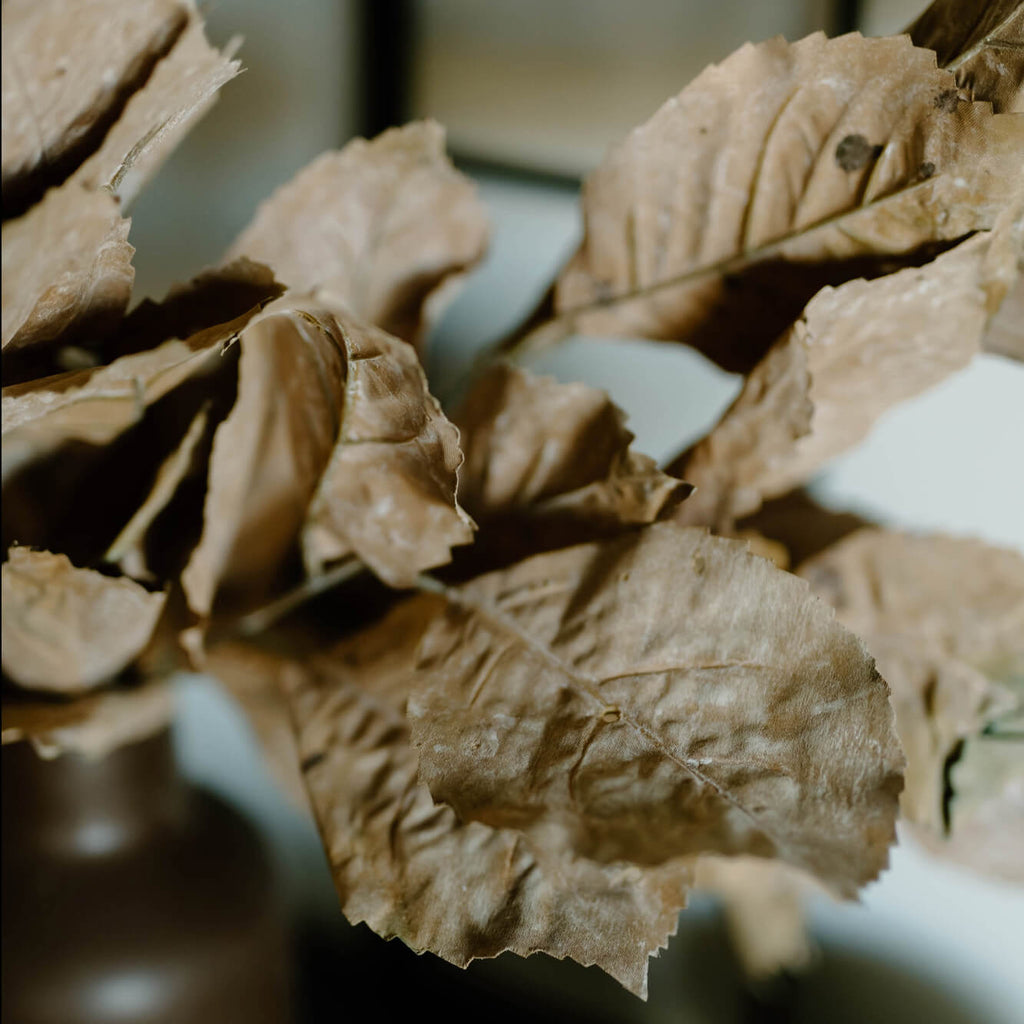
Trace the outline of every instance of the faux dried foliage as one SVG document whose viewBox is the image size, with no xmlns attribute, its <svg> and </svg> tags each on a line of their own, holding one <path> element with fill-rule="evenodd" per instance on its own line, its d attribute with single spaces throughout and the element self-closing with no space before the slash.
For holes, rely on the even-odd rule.
<svg viewBox="0 0 1024 1024">
<path fill-rule="evenodd" d="M 908 38 L 768 40 L 712 66 L 611 152 L 583 189 L 584 239 L 533 318 L 500 347 L 510 357 L 578 331 L 675 340 L 749 376 L 717 427 L 665 472 L 633 448 L 623 415 L 605 394 L 496 361 L 476 377 L 452 423 L 432 396 L 418 357 L 442 297 L 482 257 L 488 225 L 472 186 L 446 159 L 440 126 L 416 123 L 318 158 L 262 206 L 220 265 L 127 315 L 132 277 L 125 206 L 238 65 L 207 46 L 196 10 L 187 3 L 48 3 L 4 5 L 4 480 L 4 740 L 98 754 L 167 720 L 159 679 L 186 658 L 217 673 L 249 712 L 276 765 L 317 818 L 347 917 L 460 964 L 509 950 L 594 962 L 643 996 L 648 958 L 666 944 L 695 881 L 772 917 L 774 939 L 748 948 L 755 969 L 802 956 L 789 878 L 806 876 L 847 897 L 885 868 L 907 761 L 903 814 L 959 857 L 972 835 L 985 836 L 991 870 L 1012 862 L 1008 807 L 1020 817 L 1020 780 L 1007 760 L 1024 627 L 1020 561 L 964 540 L 924 539 L 807 526 L 807 506 L 761 507 L 861 438 L 883 411 L 964 366 L 983 344 L 1012 355 L 1020 348 L 994 316 L 1020 274 L 1022 226 L 1019 4 L 970 20 L 976 4 L 939 1 Z"/>
</svg>

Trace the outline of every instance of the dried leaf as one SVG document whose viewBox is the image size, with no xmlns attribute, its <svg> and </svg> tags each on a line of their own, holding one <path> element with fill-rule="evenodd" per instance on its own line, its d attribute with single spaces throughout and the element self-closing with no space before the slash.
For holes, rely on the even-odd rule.
<svg viewBox="0 0 1024 1024">
<path fill-rule="evenodd" d="M 990 322 L 983 340 L 983 347 L 987 351 L 1024 361 L 1024 268 L 1022 268 L 1012 289 L 1004 300 L 997 313 Z"/>
<path fill-rule="evenodd" d="M 470 268 L 483 256 L 487 237 L 487 218 L 472 183 L 454 169 L 444 152 L 444 130 L 430 120 L 390 130 L 370 142 L 358 138 L 339 152 L 323 154 L 262 204 L 254 220 L 232 246 L 231 256 L 247 256 L 270 265 L 280 279 L 296 290 L 312 292 L 342 304 L 355 318 L 375 325 L 400 338 L 420 346 L 445 286 Z"/>
<path fill-rule="evenodd" d="M 67 694 L 78 694 L 109 682 L 148 645 L 164 606 L 166 594 L 149 592 L 131 580 L 106 576 L 92 570 L 74 567 L 65 555 L 13 547 L 2 567 L 3 610 L 3 670 L 6 677 L 25 688 Z"/>
<path fill-rule="evenodd" d="M 239 393 L 234 409 L 218 430 L 211 459 L 203 536 L 182 578 L 192 609 L 207 617 L 219 590 L 227 603 L 250 608 L 265 601 L 288 569 L 288 560 L 299 543 L 308 572 L 321 572 L 328 562 L 356 554 L 386 581 L 398 586 L 411 582 L 419 571 L 449 560 L 451 544 L 469 541 L 472 526 L 455 501 L 456 472 L 460 457 L 455 429 L 443 417 L 410 347 L 320 302 L 286 296 L 249 321 L 240 336 Z"/>
<path fill-rule="evenodd" d="M 863 637 L 891 688 L 899 735 L 907 755 L 906 786 L 901 802 L 906 818 L 941 835 L 944 829 L 945 766 L 960 741 L 975 734 L 1013 703 L 1003 684 L 1024 676 L 1024 559 L 1018 553 L 974 541 L 938 536 L 920 537 L 867 528 L 856 532 L 804 564 L 799 571 L 818 594 L 834 606 L 841 621 Z"/>
<path fill-rule="evenodd" d="M 84 336 L 97 337 L 116 325 L 129 301 L 134 275 L 131 260 L 134 250 L 127 240 L 130 221 L 121 217 L 116 200 L 105 192 L 88 192 L 73 182 L 49 192 L 40 203 L 18 219 L 5 222 L 2 231 L 2 344 L 7 372 L 11 354 L 36 346 L 78 343 Z"/>
<path fill-rule="evenodd" d="M 167 728 L 173 717 L 173 698 L 170 684 L 165 680 L 152 679 L 141 685 L 113 687 L 69 701 L 45 700 L 37 695 L 31 696 L 4 692 L 2 706 L 2 744 L 29 740 L 40 757 L 50 759 L 66 753 L 101 759 L 118 747 L 141 741 Z"/>
<path fill-rule="evenodd" d="M 571 849 L 599 860 L 654 864 L 671 857 L 711 852 L 774 857 L 812 872 L 839 893 L 851 894 L 885 866 L 901 780 L 901 760 L 885 688 L 864 648 L 793 577 L 746 551 L 744 545 L 664 523 L 614 541 L 549 553 L 445 591 L 446 603 L 425 609 L 435 620 L 420 646 L 420 678 L 407 704 L 423 780 L 465 820 L 560 835 Z"/>
<path fill-rule="evenodd" d="M 972 231 L 991 227 L 1005 202 L 1020 191 L 1024 125 L 1015 117 L 993 115 L 988 104 L 961 101 L 951 73 L 935 68 L 932 52 L 914 48 L 906 37 L 867 40 L 853 33 L 830 41 L 818 33 L 791 45 L 781 38 L 743 47 L 720 65 L 710 67 L 611 152 L 584 187 L 584 242 L 560 277 L 556 289 L 554 334 L 594 333 L 685 340 L 728 369 L 748 371 L 819 287 L 868 274 L 872 259 L 887 273 L 895 257 L 910 259 L 921 246 L 954 240 Z"/>
<path fill-rule="evenodd" d="M 676 861 L 656 868 L 600 864 L 575 858 L 540 839 L 476 823 L 461 823 L 449 807 L 435 805 L 427 788 L 416 780 L 416 759 L 402 706 L 416 679 L 416 648 L 424 627 L 421 599 L 403 603 L 379 624 L 303 667 L 294 666 L 285 676 L 308 791 L 319 822 L 344 913 L 353 923 L 366 922 L 379 936 L 400 938 L 417 951 L 428 950 L 459 966 L 509 950 L 524 957 L 538 951 L 601 967 L 637 996 L 647 997 L 647 961 L 674 933 L 691 874 L 688 864 Z"/>
<path fill-rule="evenodd" d="M 826 288 L 812 299 L 800 320 L 782 337 L 748 378 L 737 400 L 707 437 L 668 469 L 690 479 L 698 491 L 677 513 L 682 521 L 728 529 L 735 519 L 756 511 L 762 499 L 782 494 L 811 476 L 823 463 L 862 439 L 883 411 L 934 384 L 966 364 L 978 350 L 990 306 L 986 289 L 991 233 L 974 236 L 921 269 L 909 269 L 871 281 L 851 281 L 837 288 Z"/>
<path fill-rule="evenodd" d="M 231 43 L 224 54 L 211 47 L 206 39 L 202 19 L 195 10 L 190 9 L 188 26 L 176 40 L 168 55 L 158 63 L 149 79 L 129 100 L 122 114 L 103 140 L 102 146 L 75 172 L 75 178 L 91 188 L 107 188 L 118 198 L 124 208 L 129 207 L 147 181 L 151 179 L 184 136 L 212 105 L 220 88 L 239 73 L 240 63 L 230 58 L 237 43 Z"/>
<path fill-rule="evenodd" d="M 973 100 L 991 101 L 995 111 L 1024 111 L 1024 4 L 1017 0 L 937 0 L 907 29 L 915 45 L 937 51 L 939 65 L 955 73 L 957 86 Z"/>
<path fill-rule="evenodd" d="M 8 203 L 23 203 L 41 195 L 47 184 L 59 184 L 99 145 L 124 104 L 186 27 L 190 9 L 178 0 L 5 0 L 3 5 L 2 86 L 3 155 L 2 168 L 5 214 L 9 216 Z"/>
<path fill-rule="evenodd" d="M 5 482 L 24 465 L 41 458 L 74 440 L 105 446 L 141 420 L 147 409 L 191 377 L 211 372 L 218 367 L 223 346 L 234 334 L 233 324 L 227 324 L 196 335 L 186 341 L 170 340 L 156 349 L 121 358 L 108 366 L 81 370 L 3 389 L 3 470 Z"/>
<path fill-rule="evenodd" d="M 460 500 L 479 520 L 511 512 L 569 514 L 580 520 L 608 520 L 623 524 L 649 523 L 655 520 L 669 499 L 686 488 L 684 483 L 659 471 L 653 459 L 630 450 L 633 434 L 625 428 L 625 415 L 604 392 L 579 383 L 564 384 L 500 363 L 481 377 L 456 417 L 466 457 L 460 476 Z"/>
</svg>

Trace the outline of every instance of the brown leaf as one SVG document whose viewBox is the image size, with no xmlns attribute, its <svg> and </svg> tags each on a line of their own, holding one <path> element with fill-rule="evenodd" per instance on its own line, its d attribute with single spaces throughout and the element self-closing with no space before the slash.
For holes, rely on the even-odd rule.
<svg viewBox="0 0 1024 1024">
<path fill-rule="evenodd" d="M 867 528 L 851 535 L 804 564 L 799 571 L 818 594 L 834 606 L 841 621 L 863 637 L 891 688 L 899 735 L 907 755 L 906 786 L 902 799 L 903 816 L 939 835 L 943 834 L 945 765 L 960 741 L 975 734 L 1013 702 L 1001 684 L 1024 675 L 1024 559 L 1018 553 L 974 541 L 940 536 L 915 536 Z"/>
<path fill-rule="evenodd" d="M 2 744 L 29 740 L 40 757 L 51 758 L 67 753 L 100 759 L 119 747 L 140 741 L 161 731 L 170 725 L 173 713 L 172 687 L 166 680 L 152 679 L 140 685 L 112 687 L 68 701 L 47 700 L 37 695 L 26 695 L 4 691 L 2 703 Z"/>
<path fill-rule="evenodd" d="M 748 371 L 821 285 L 892 271 L 893 258 L 919 260 L 918 249 L 991 226 L 1007 199 L 1019 191 L 1024 124 L 1012 116 L 994 116 L 988 104 L 960 101 L 952 74 L 935 68 L 932 52 L 914 48 L 906 37 L 867 40 L 853 33 L 830 41 L 818 33 L 791 45 L 780 38 L 742 48 L 721 64 L 711 67 L 613 150 L 584 186 L 585 238 L 559 279 L 555 297 L 556 322 L 532 340 L 578 332 L 672 339 L 691 343 L 727 369 Z"/>
<path fill-rule="evenodd" d="M 424 598 L 405 602 L 376 626 L 303 667 L 294 666 L 284 675 L 307 787 L 320 826 L 344 913 L 352 923 L 365 922 L 382 937 L 398 937 L 417 951 L 428 950 L 459 966 L 509 950 L 524 956 L 540 951 L 600 967 L 641 998 L 647 997 L 647 960 L 673 935 L 691 875 L 688 865 L 677 861 L 655 868 L 599 864 L 574 857 L 537 837 L 475 823 L 461 823 L 450 807 L 435 805 L 425 785 L 419 783 L 403 705 L 416 680 L 416 647 L 427 621 L 422 615 Z"/>
<path fill-rule="evenodd" d="M 939 65 L 955 73 L 957 86 L 973 100 L 991 101 L 995 111 L 1024 112 L 1024 4 L 1018 0 L 936 0 L 907 30 L 915 45 L 937 51 Z"/>
<path fill-rule="evenodd" d="M 604 392 L 579 383 L 563 383 L 500 363 L 483 374 L 456 417 L 466 457 L 460 476 L 460 498 L 471 513 L 480 519 L 515 511 L 570 513 L 580 519 L 608 519 L 622 524 L 652 523 L 670 498 L 686 487 L 683 482 L 659 471 L 653 459 L 630 450 L 633 434 L 625 428 L 625 415 Z"/>
<path fill-rule="evenodd" d="M 32 347 L 77 344 L 86 336 L 94 338 L 113 328 L 127 307 L 135 274 L 130 262 L 135 250 L 127 241 L 129 221 L 121 217 L 116 199 L 104 192 L 89 192 L 73 182 L 49 192 L 40 203 L 18 219 L 5 222 L 2 231 L 2 345 L 4 353 L 5 379 L 10 379 L 10 356 Z"/>
<path fill-rule="evenodd" d="M 979 348 L 989 310 L 988 282 L 992 234 L 983 232 L 919 269 L 908 269 L 872 281 L 854 280 L 834 289 L 828 287 L 814 297 L 800 318 L 749 376 L 737 400 L 705 439 L 668 469 L 689 479 L 698 490 L 677 513 L 681 521 L 727 529 L 735 519 L 756 511 L 763 498 L 781 494 L 809 478 L 822 464 L 862 439 L 880 415 L 895 404 L 922 391 L 968 363 Z"/>
<path fill-rule="evenodd" d="M 79 694 L 108 682 L 130 664 L 148 644 L 164 606 L 166 594 L 150 592 L 127 578 L 114 578 L 73 566 L 66 556 L 13 547 L 2 567 L 3 605 L 3 670 L 6 677 L 25 688 L 67 694 Z"/>
<path fill-rule="evenodd" d="M 338 309 L 321 302 L 285 296 L 251 319 L 240 335 L 239 394 L 233 410 L 217 431 L 210 466 L 203 536 L 181 578 L 192 609 L 207 617 L 219 590 L 227 604 L 250 608 L 266 599 L 288 571 L 288 561 L 300 543 L 307 571 L 320 573 L 328 562 L 356 555 L 393 586 L 409 583 L 419 571 L 449 560 L 451 545 L 471 539 L 471 523 L 455 502 L 456 471 L 460 458 L 456 433 L 430 395 L 413 349 L 379 330 L 359 324 Z"/>
<path fill-rule="evenodd" d="M 390 130 L 371 141 L 356 139 L 339 152 L 323 154 L 262 204 L 253 222 L 232 245 L 231 256 L 248 256 L 271 266 L 279 278 L 294 289 L 319 294 L 343 305 L 354 317 L 420 346 L 445 288 L 482 258 L 487 240 L 487 219 L 471 182 L 453 168 L 444 151 L 444 130 L 429 120 Z"/>
<path fill-rule="evenodd" d="M 230 59 L 238 41 L 230 44 L 224 54 L 212 48 L 206 40 L 202 19 L 194 9 L 190 9 L 188 25 L 142 87 L 131 97 L 118 120 L 104 138 L 101 147 L 75 172 L 75 178 L 91 188 L 107 188 L 118 198 L 124 208 L 129 207 L 147 181 L 151 179 L 184 136 L 212 105 L 220 88 L 239 73 L 240 62 Z"/>
<path fill-rule="evenodd" d="M 61 183 L 99 145 L 126 102 L 185 29 L 190 8 L 177 0 L 5 0 L 3 7 L 2 113 L 3 133 L 2 173 L 5 215 L 10 216 L 9 204 L 28 204 L 49 185 Z"/>
<path fill-rule="evenodd" d="M 446 591 L 418 653 L 421 676 L 407 704 L 423 780 L 464 819 L 560 836 L 571 850 L 599 860 L 655 864 L 674 856 L 713 852 L 774 857 L 812 872 L 839 893 L 851 894 L 884 867 L 893 830 L 902 764 L 884 684 L 862 646 L 795 578 L 746 551 L 744 545 L 665 522 L 615 541 L 546 554 Z"/>
</svg>

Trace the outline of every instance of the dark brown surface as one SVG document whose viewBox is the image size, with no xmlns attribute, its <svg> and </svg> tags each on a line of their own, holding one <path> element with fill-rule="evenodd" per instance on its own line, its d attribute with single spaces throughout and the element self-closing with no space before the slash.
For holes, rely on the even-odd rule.
<svg viewBox="0 0 1024 1024">
<path fill-rule="evenodd" d="M 23 1024 L 211 1022 L 257 1024 L 289 1021 L 287 931 L 277 909 L 268 861 L 253 829 L 225 804 L 185 783 L 175 771 L 169 736 L 167 732 L 92 762 L 72 755 L 41 761 L 29 745 L 21 743 L 3 748 L 3 1020 Z"/>
</svg>

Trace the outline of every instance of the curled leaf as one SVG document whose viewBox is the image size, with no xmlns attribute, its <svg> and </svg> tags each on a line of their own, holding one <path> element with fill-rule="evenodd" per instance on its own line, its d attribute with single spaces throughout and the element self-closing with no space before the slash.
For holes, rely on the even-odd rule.
<svg viewBox="0 0 1024 1024">
<path fill-rule="evenodd" d="M 1005 686 L 1024 676 L 1024 559 L 1017 553 L 970 540 L 936 536 L 917 537 L 873 528 L 856 532 L 802 565 L 799 570 L 817 593 L 834 606 L 841 621 L 863 637 L 891 688 L 899 735 L 907 754 L 906 787 L 901 802 L 907 819 L 941 836 L 944 831 L 945 767 L 960 741 L 973 736 L 1014 703 Z"/>
<path fill-rule="evenodd" d="M 954 72 L 957 86 L 972 99 L 992 102 L 995 111 L 1024 112 L 1024 4 L 1017 0 L 935 0 L 907 30 L 916 45 L 936 51 L 940 66 Z"/>
<path fill-rule="evenodd" d="M 344 913 L 353 923 L 366 922 L 379 936 L 400 938 L 417 951 L 428 950 L 459 966 L 509 950 L 524 957 L 538 951 L 600 966 L 636 995 L 647 997 L 647 961 L 674 933 L 692 870 L 678 861 L 654 868 L 599 864 L 574 857 L 537 836 L 460 821 L 450 807 L 435 805 L 428 789 L 416 779 L 416 759 L 402 706 L 416 679 L 416 647 L 424 626 L 416 601 L 403 603 L 379 624 L 304 666 L 293 665 L 284 677 L 308 790 L 322 833 Z"/>
<path fill-rule="evenodd" d="M 991 228 L 1005 202 L 1019 191 L 1024 124 L 1012 116 L 993 115 L 988 104 L 962 101 L 951 73 L 936 69 L 934 53 L 913 47 L 907 38 L 865 39 L 853 33 L 830 41 L 818 33 L 791 45 L 781 38 L 743 47 L 719 65 L 710 67 L 611 152 L 584 186 L 585 238 L 558 281 L 554 301 L 557 322 L 550 330 L 673 339 L 690 343 L 727 369 L 748 371 L 821 285 L 889 272 L 932 243 L 947 243 L 978 229 Z"/>
<path fill-rule="evenodd" d="M 678 512 L 683 521 L 727 528 L 735 519 L 756 511 L 764 497 L 780 495 L 810 477 L 823 463 L 859 441 L 886 409 L 934 384 L 966 364 L 977 353 L 990 309 L 986 288 L 992 234 L 975 236 L 920 269 L 908 269 L 871 281 L 858 280 L 819 292 L 801 317 L 773 347 L 749 377 L 736 401 L 705 439 L 670 468 L 692 482 L 698 491 Z"/>
<path fill-rule="evenodd" d="M 161 592 L 152 593 L 127 578 L 114 578 L 73 566 L 66 556 L 13 547 L 2 567 L 3 610 L 3 669 L 5 676 L 24 688 L 67 694 L 81 693 L 108 682 L 130 664 L 150 641 L 167 597 Z"/>
<path fill-rule="evenodd" d="M 135 274 L 130 262 L 135 250 L 127 241 L 129 221 L 121 217 L 116 199 L 104 192 L 90 192 L 73 182 L 49 192 L 43 200 L 23 216 L 3 224 L 2 342 L 7 380 L 11 353 L 21 354 L 23 350 L 56 344 L 71 345 L 101 335 L 114 327 L 127 307 Z"/>
<path fill-rule="evenodd" d="M 902 769 L 886 688 L 862 646 L 796 579 L 746 551 L 744 545 L 664 523 L 614 541 L 541 555 L 445 592 L 421 613 L 433 620 L 419 648 L 420 680 L 407 703 L 423 780 L 465 820 L 559 835 L 569 848 L 591 858 L 653 865 L 675 856 L 713 852 L 774 857 L 809 871 L 840 893 L 851 894 L 886 865 Z"/>
<path fill-rule="evenodd" d="M 254 220 L 232 246 L 231 256 L 246 256 L 268 264 L 289 287 L 323 296 L 340 303 L 357 319 L 375 325 L 404 340 L 420 345 L 444 287 L 473 266 L 484 255 L 488 221 L 471 182 L 453 168 L 444 151 L 444 130 L 429 120 L 390 130 L 371 141 L 356 139 L 339 152 L 323 154 L 264 202 Z"/>
<path fill-rule="evenodd" d="M 121 0 L 10 0 L 3 4 L 2 171 L 5 213 L 10 202 L 28 204 L 51 184 L 59 184 L 99 145 L 126 102 L 185 29 L 190 9 L 178 0 L 142 0 L 126 3 Z"/>
</svg>

